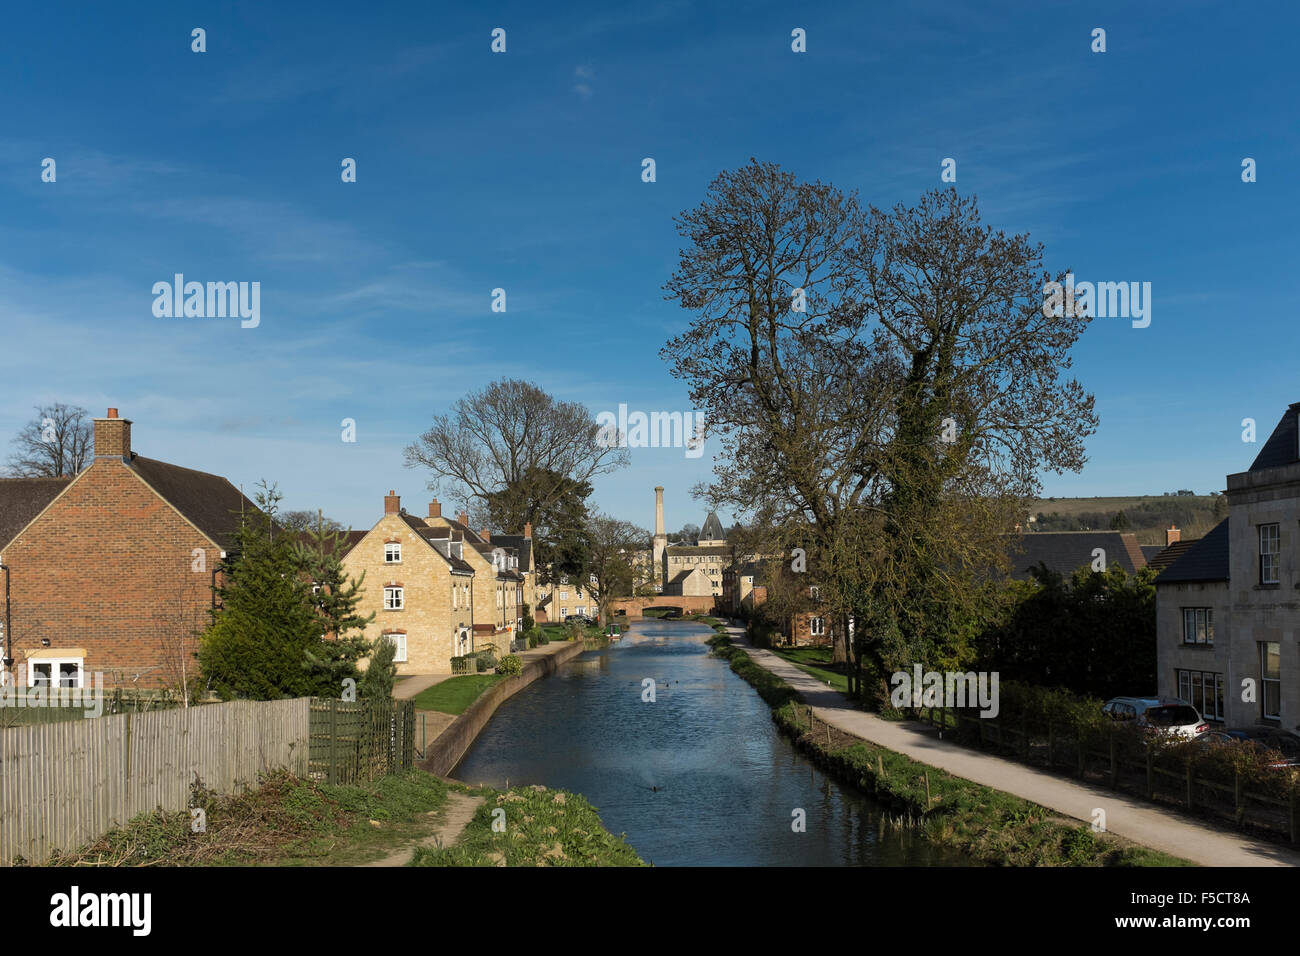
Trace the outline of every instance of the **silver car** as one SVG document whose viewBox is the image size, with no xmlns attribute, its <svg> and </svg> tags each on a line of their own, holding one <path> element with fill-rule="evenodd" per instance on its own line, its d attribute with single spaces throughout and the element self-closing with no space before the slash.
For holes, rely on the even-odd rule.
<svg viewBox="0 0 1300 956">
<path fill-rule="evenodd" d="M 1191 703 L 1179 698 L 1165 697 L 1117 697 L 1110 700 L 1103 707 L 1103 712 L 1117 720 L 1135 720 L 1138 725 L 1159 733 L 1191 738 L 1210 730 L 1209 725 Z"/>
</svg>

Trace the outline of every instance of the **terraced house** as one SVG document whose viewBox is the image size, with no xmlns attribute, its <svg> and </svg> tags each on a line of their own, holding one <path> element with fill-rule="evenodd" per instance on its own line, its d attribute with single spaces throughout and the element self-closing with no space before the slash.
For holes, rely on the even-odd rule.
<svg viewBox="0 0 1300 956">
<path fill-rule="evenodd" d="M 14 661 L 8 677 L 23 685 L 87 686 L 89 675 L 100 673 L 105 687 L 175 688 L 195 676 L 196 631 L 206 625 L 219 570 L 243 512 L 257 510 L 226 478 L 139 456 L 132 448 L 132 423 L 110 407 L 105 417 L 94 419 L 94 459 L 72 479 L 0 479 L 0 561 L 11 569 L 12 634 L 6 635 L 6 655 Z"/>
<path fill-rule="evenodd" d="M 386 638 L 397 646 L 395 658 L 399 675 L 451 673 L 451 657 L 470 652 L 475 616 L 475 570 L 464 558 L 464 541 L 455 535 L 439 535 L 422 520 L 402 511 L 400 497 L 392 490 L 383 498 L 384 513 L 377 523 L 354 543 L 341 560 L 347 575 L 362 581 L 362 596 L 357 608 L 362 617 L 373 612 L 375 617 L 364 632 L 367 639 Z"/>
<path fill-rule="evenodd" d="M 1157 649 L 1159 693 L 1190 700 L 1207 717 L 1230 725 L 1273 724 L 1289 730 L 1300 725 L 1300 544 L 1300 403 L 1290 405 L 1247 471 L 1227 476 L 1228 517 L 1202 538 L 1183 547 L 1180 555 L 1157 576 Z"/>
</svg>

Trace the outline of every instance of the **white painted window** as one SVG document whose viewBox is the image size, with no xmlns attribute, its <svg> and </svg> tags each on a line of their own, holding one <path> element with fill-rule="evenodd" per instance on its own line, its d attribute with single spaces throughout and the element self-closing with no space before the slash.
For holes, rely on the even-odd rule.
<svg viewBox="0 0 1300 956">
<path fill-rule="evenodd" d="M 824 618 L 820 617 L 813 617 L 810 622 L 810 631 L 813 636 L 822 636 L 825 632 L 825 625 Z"/>
<path fill-rule="evenodd" d="M 384 606 L 385 610 L 399 610 L 404 608 L 404 588 L 400 587 L 385 587 L 384 592 Z"/>
<path fill-rule="evenodd" d="M 385 543 L 385 550 L 384 559 L 386 564 L 400 563 L 402 558 L 402 547 L 400 543 Z"/>
<path fill-rule="evenodd" d="M 1212 609 L 1208 608 L 1183 608 L 1183 623 L 1184 629 L 1183 644 L 1191 644 L 1214 645 L 1214 635 Z"/>
<path fill-rule="evenodd" d="M 1279 583 L 1278 569 L 1278 557 L 1280 550 L 1280 536 L 1278 524 L 1265 524 L 1259 526 L 1260 584 L 1274 584 Z"/>
<path fill-rule="evenodd" d="M 27 687 L 80 688 L 84 686 L 83 680 L 84 658 L 44 658 L 28 662 L 27 675 Z"/>
<path fill-rule="evenodd" d="M 396 649 L 394 657 L 394 661 L 399 663 L 407 661 L 407 636 L 404 634 L 390 634 L 384 636 L 393 643 Z"/>
</svg>

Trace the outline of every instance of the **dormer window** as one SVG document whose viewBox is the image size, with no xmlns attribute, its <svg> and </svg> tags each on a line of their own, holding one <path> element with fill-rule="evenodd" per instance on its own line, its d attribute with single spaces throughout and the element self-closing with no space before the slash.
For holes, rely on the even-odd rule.
<svg viewBox="0 0 1300 956">
<path fill-rule="evenodd" d="M 402 547 L 401 543 L 391 542 L 385 544 L 384 561 L 387 564 L 401 563 L 402 557 Z"/>
</svg>

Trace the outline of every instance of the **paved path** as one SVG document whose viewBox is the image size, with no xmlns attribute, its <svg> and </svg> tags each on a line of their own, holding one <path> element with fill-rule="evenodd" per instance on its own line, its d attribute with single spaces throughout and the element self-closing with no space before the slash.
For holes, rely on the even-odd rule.
<svg viewBox="0 0 1300 956">
<path fill-rule="evenodd" d="M 920 723 L 886 721 L 851 706 L 846 697 L 768 650 L 752 648 L 740 627 L 727 626 L 732 642 L 745 647 L 754 661 L 789 683 L 812 708 L 815 716 L 838 729 L 976 783 L 1013 794 L 1083 822 L 1091 822 L 1094 808 L 1105 809 L 1107 831 L 1142 845 L 1206 866 L 1300 866 L 1300 855 L 1282 846 L 1215 829 L 1105 787 L 1064 779 L 1034 768 L 939 739 L 935 728 Z"/>
<path fill-rule="evenodd" d="M 404 866 L 409 863 L 416 849 L 420 847 L 450 847 L 456 842 L 474 815 L 483 798 L 453 791 L 448 793 L 448 804 L 438 812 L 442 817 L 436 830 L 416 843 L 394 852 L 381 859 L 362 865 L 369 867 L 391 867 Z"/>
</svg>

